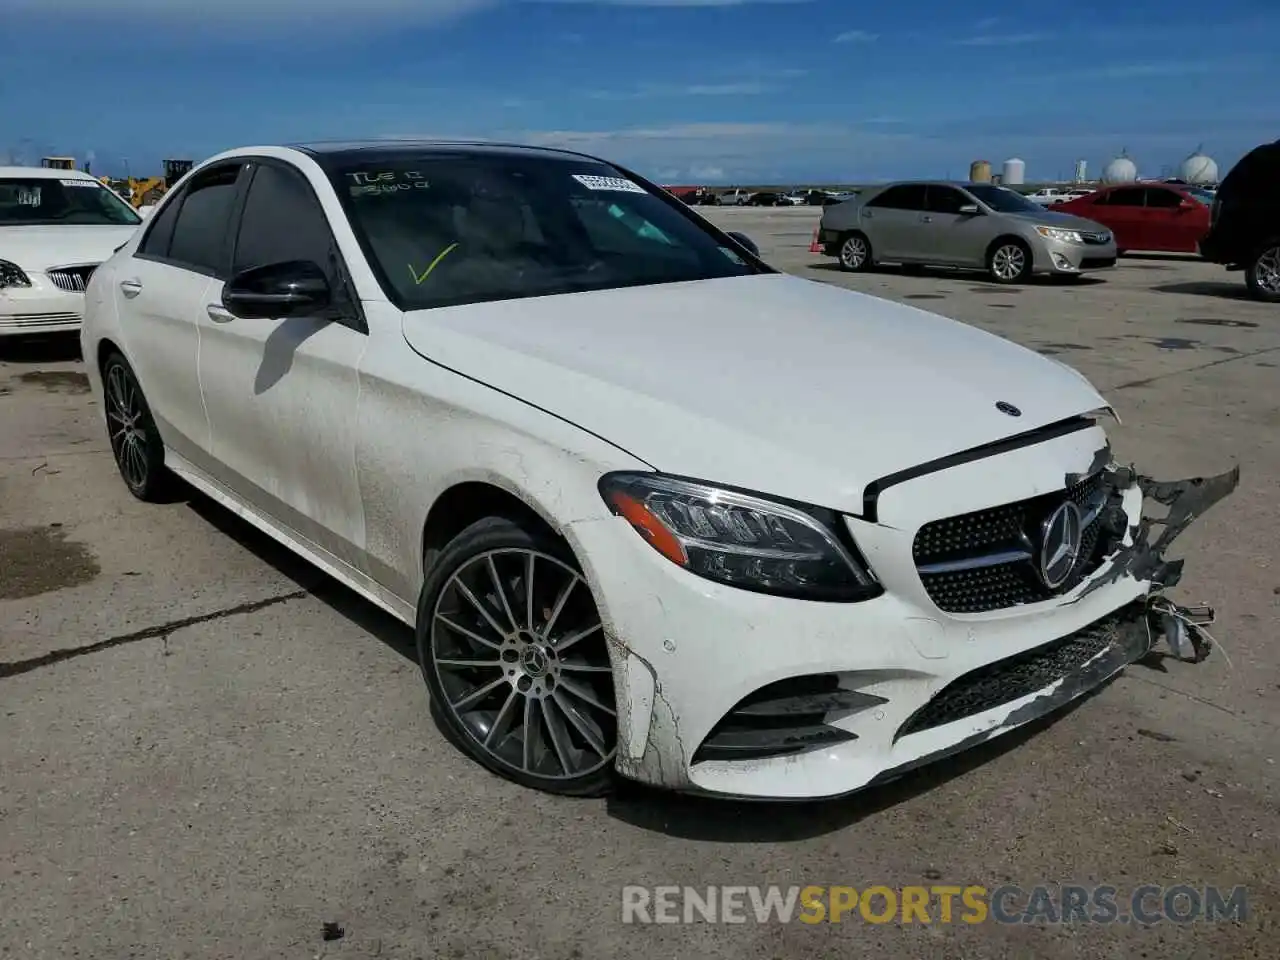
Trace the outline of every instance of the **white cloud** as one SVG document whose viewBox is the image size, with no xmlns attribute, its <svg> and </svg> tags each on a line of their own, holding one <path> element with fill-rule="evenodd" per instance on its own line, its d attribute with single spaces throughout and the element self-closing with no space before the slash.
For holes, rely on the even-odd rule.
<svg viewBox="0 0 1280 960">
<path fill-rule="evenodd" d="M 655 98 L 676 98 L 694 96 L 745 96 L 760 95 L 772 89 L 769 85 L 753 81 L 742 82 L 702 83 L 675 85 L 646 84 L 630 90 L 593 90 L 586 95 L 592 99 L 613 101 L 632 100 Z"/>
<path fill-rule="evenodd" d="M 955 41 L 955 45 L 980 47 L 1021 45 L 1046 41 L 1050 38 L 1048 34 L 1040 33 L 1018 33 L 1016 34 L 986 34 L 974 36 Z"/>
<path fill-rule="evenodd" d="M 96 0 L 58 0 L 55 13 L 60 19 L 68 14 L 109 16 L 116 23 L 142 15 L 160 22 L 176 20 L 209 22 L 254 20 L 308 22 L 314 18 L 341 19 L 355 26 L 370 18 L 391 15 L 411 17 L 417 22 L 448 19 L 498 5 L 502 0 L 363 0 L 355 6 L 348 0 L 217 0 L 213 3 L 193 0 L 117 0 L 106 6 Z M 54 14 L 47 0 L 0 0 L 0 8 L 15 13 L 33 12 L 49 16 Z"/>
<path fill-rule="evenodd" d="M 8 15 L 33 14 L 43 19 L 64 19 L 69 15 L 89 21 L 99 20 L 113 23 L 144 18 L 154 27 L 197 23 L 214 27 L 247 22 L 305 28 L 336 22 L 357 30 L 397 23 L 425 24 L 453 20 L 488 9 L 524 3 L 646 7 L 730 7 L 748 4 L 803 4 L 814 0 L 361 0 L 356 5 L 347 0 L 145 0 L 115 0 L 107 5 L 98 0 L 59 0 L 53 10 L 49 0 L 0 0 L 0 19 Z"/>
<path fill-rule="evenodd" d="M 521 0 L 528 3 L 565 4 L 646 7 L 724 7 L 771 4 L 776 5 L 809 3 L 815 0 Z"/>
<path fill-rule="evenodd" d="M 857 29 L 843 32 L 834 37 L 834 42 L 839 43 L 867 43 L 876 41 L 880 35 Z"/>
<path fill-rule="evenodd" d="M 914 150 L 921 141 L 915 136 L 824 124 L 729 122 L 703 122 L 607 130 L 551 130 L 514 132 L 509 139 L 538 145 L 563 147 L 615 161 L 666 182 L 717 182 L 768 178 L 800 165 L 828 171 L 824 176 L 856 178 L 871 169 L 881 169 Z"/>
</svg>

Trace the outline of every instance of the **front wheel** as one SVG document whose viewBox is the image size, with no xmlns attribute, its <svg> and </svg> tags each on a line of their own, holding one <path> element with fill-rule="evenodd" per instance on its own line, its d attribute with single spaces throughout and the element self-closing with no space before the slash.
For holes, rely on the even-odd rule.
<svg viewBox="0 0 1280 960">
<path fill-rule="evenodd" d="M 143 501 L 156 502 L 165 500 L 173 478 L 164 465 L 164 446 L 150 409 L 134 372 L 122 354 L 112 353 L 101 368 L 110 447 L 119 472 L 131 494 Z"/>
<path fill-rule="evenodd" d="M 1246 268 L 1245 274 L 1246 284 L 1251 296 L 1255 299 L 1267 302 L 1280 302 L 1280 242 L 1273 242 L 1265 246 L 1255 255 Z"/>
<path fill-rule="evenodd" d="M 605 792 L 612 783 L 618 731 L 611 665 L 601 618 L 589 587 L 566 544 L 533 524 L 489 517 L 465 529 L 441 552 L 424 584 L 419 602 L 416 630 L 418 657 L 436 714 L 462 748 L 486 768 L 520 784 L 556 794 L 591 796 Z"/>
<path fill-rule="evenodd" d="M 1007 284 L 1021 282 L 1030 275 L 1032 268 L 1032 253 L 1024 242 L 1012 239 L 999 242 L 991 250 L 988 256 L 988 273 L 997 283 Z"/>
</svg>

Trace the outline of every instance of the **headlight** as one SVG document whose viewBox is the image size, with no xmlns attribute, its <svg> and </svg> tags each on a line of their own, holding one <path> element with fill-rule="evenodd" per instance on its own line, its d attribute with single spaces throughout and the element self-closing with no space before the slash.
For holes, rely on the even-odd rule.
<svg viewBox="0 0 1280 960">
<path fill-rule="evenodd" d="M 851 540 L 838 534 L 839 517 L 832 511 L 775 501 L 705 484 L 650 474 L 614 473 L 600 479 L 600 492 L 614 513 L 626 519 L 654 549 L 679 566 L 708 579 L 744 589 L 803 599 L 849 602 L 869 599 L 882 593 L 882 588 Z"/>
<path fill-rule="evenodd" d="M 1048 239 L 1068 243 L 1083 243 L 1083 239 L 1079 232 L 1044 226 L 1036 226 L 1035 229 L 1040 235 Z"/>
<path fill-rule="evenodd" d="M 30 287 L 31 283 L 29 277 L 20 267 L 13 263 L 5 260 L 0 260 L 0 288 Z"/>
</svg>

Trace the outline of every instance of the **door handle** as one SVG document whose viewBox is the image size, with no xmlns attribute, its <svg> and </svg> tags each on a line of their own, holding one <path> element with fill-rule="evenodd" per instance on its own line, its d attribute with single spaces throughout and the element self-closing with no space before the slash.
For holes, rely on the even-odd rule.
<svg viewBox="0 0 1280 960">
<path fill-rule="evenodd" d="M 933 222 L 933 217 L 926 215 L 921 216 L 921 221 L 925 223 L 929 223 Z"/>
<path fill-rule="evenodd" d="M 866 219 L 872 219 L 873 215 L 872 211 L 868 210 L 864 210 L 861 215 Z"/>
<path fill-rule="evenodd" d="M 220 305 L 216 304 L 210 304 L 206 307 L 208 316 L 211 320 L 217 323 L 225 323 L 230 322 L 235 319 L 233 314 Z"/>
<path fill-rule="evenodd" d="M 139 295 L 143 289 L 142 284 L 136 280 L 122 280 L 119 285 L 121 291 L 124 296 L 131 299 Z"/>
</svg>

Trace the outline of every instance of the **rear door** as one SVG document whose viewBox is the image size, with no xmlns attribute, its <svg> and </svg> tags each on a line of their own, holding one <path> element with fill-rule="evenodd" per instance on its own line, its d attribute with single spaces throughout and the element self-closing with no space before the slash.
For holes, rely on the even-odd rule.
<svg viewBox="0 0 1280 960">
<path fill-rule="evenodd" d="M 313 262 L 325 270 L 339 307 L 323 316 L 270 320 L 237 318 L 221 307 L 222 280 L 210 284 L 201 307 L 200 377 L 208 413 L 217 478 L 249 502 L 333 556 L 359 569 L 363 567 L 364 517 L 356 475 L 355 434 L 359 384 L 358 367 L 368 339 L 325 214 L 307 178 L 282 160 L 263 159 L 252 162 L 242 211 L 233 232 L 230 275 L 253 267 L 298 260 Z"/>
<path fill-rule="evenodd" d="M 177 195 L 169 197 L 145 227 L 147 231 L 135 253 L 115 271 L 115 296 L 126 339 L 125 352 L 138 377 L 165 443 L 179 455 L 198 464 L 204 464 L 209 446 L 208 424 L 198 379 L 200 325 L 208 288 L 225 269 L 229 224 L 244 164 L 238 161 L 215 165 L 202 171 Z"/>
<path fill-rule="evenodd" d="M 920 259 L 922 216 L 926 211 L 926 187 L 922 184 L 900 184 L 890 187 L 867 202 L 862 209 L 862 228 L 870 240 L 876 260 L 913 261 Z"/>
<path fill-rule="evenodd" d="M 1194 242 L 1187 227 L 1189 221 L 1186 215 L 1192 211 L 1182 209 L 1183 195 L 1177 191 L 1160 187 L 1146 187 L 1145 192 L 1143 235 L 1143 250 L 1185 252 L 1194 249 Z"/>
<path fill-rule="evenodd" d="M 1117 187 L 1098 196 L 1094 202 L 1096 219 L 1112 230 L 1118 249 L 1126 250 L 1149 249 L 1144 245 L 1147 241 L 1145 226 L 1145 190 L 1141 187 Z"/>
</svg>

